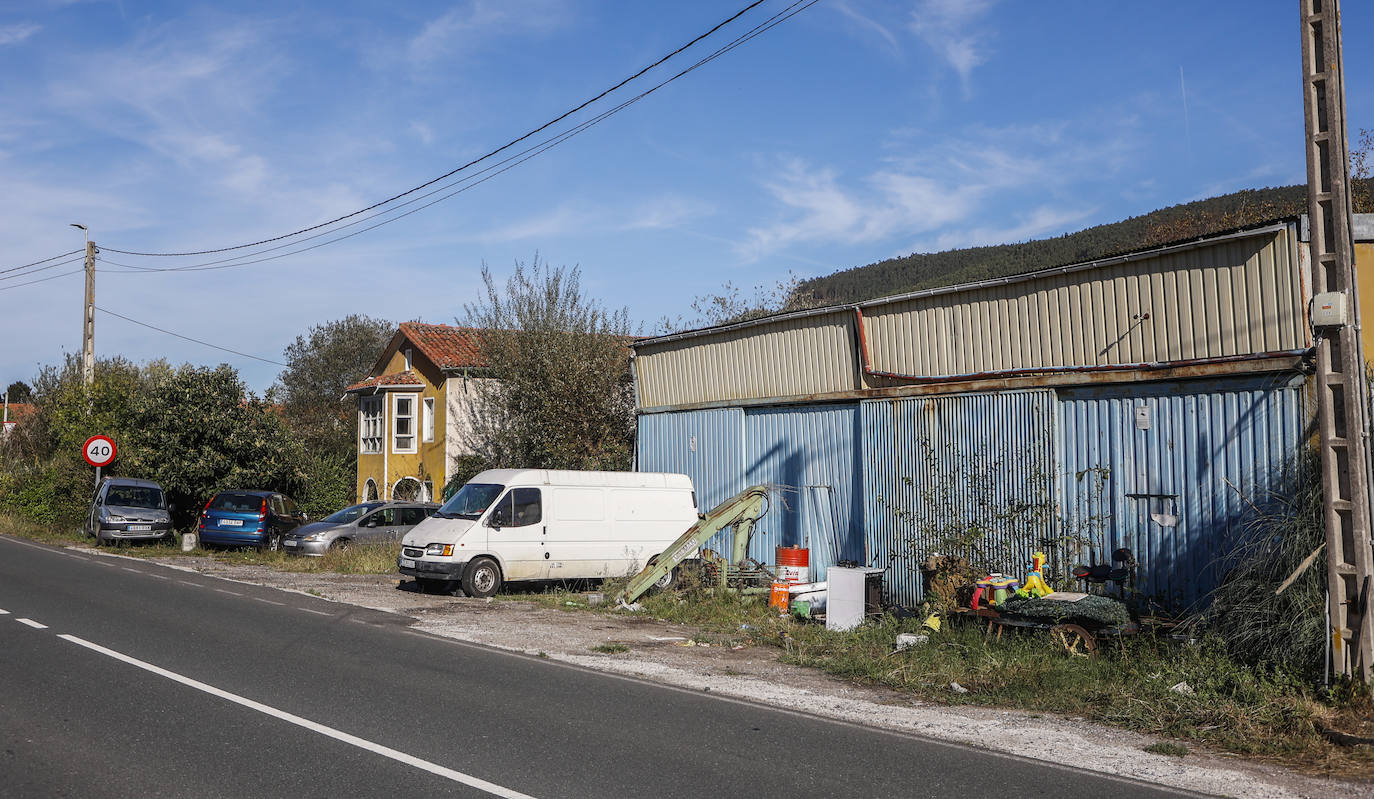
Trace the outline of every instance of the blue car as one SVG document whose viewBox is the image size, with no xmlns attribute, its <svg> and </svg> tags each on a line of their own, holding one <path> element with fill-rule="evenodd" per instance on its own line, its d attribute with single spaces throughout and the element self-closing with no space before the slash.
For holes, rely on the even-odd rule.
<svg viewBox="0 0 1374 799">
<path fill-rule="evenodd" d="M 198 535 L 202 549 L 213 546 L 230 547 L 253 547 L 263 551 L 278 551 L 285 535 L 309 520 L 289 497 L 277 492 L 250 490 L 226 490 L 216 493 L 206 505 L 199 520 Z"/>
</svg>

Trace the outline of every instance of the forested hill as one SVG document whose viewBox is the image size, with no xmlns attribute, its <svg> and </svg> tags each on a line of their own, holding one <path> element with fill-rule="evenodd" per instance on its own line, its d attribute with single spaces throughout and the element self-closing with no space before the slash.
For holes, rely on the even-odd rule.
<svg viewBox="0 0 1374 799">
<path fill-rule="evenodd" d="M 796 293 L 808 295 L 815 304 L 835 304 L 1034 271 L 1055 266 L 1072 264 L 1187 240 L 1306 213 L 1306 185 L 1248 190 L 1170 207 L 1119 222 L 1098 226 L 1054 238 L 901 257 L 849 269 L 799 283 Z M 1357 181 L 1354 192 L 1356 212 L 1373 212 L 1374 180 Z"/>
</svg>

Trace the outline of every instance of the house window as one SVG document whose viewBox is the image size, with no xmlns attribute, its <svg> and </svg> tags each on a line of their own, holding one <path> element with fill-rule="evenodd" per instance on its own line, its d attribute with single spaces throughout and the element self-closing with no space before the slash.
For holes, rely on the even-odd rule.
<svg viewBox="0 0 1374 799">
<path fill-rule="evenodd" d="M 381 453 L 384 433 L 383 428 L 383 409 L 382 398 L 378 396 L 362 397 L 360 404 L 360 453 L 369 454 Z"/>
<path fill-rule="evenodd" d="M 413 362 L 412 349 L 408 348 L 404 351 L 405 369 L 408 371 L 412 369 Z"/>
<path fill-rule="evenodd" d="M 434 442 L 434 431 L 435 423 L 434 418 L 435 402 L 435 398 L 426 398 L 423 400 L 422 415 L 422 440 L 425 442 Z"/>
<path fill-rule="evenodd" d="M 393 398 L 393 442 L 392 451 L 398 453 L 416 453 L 416 437 L 415 426 L 416 406 L 414 394 L 395 394 Z"/>
</svg>

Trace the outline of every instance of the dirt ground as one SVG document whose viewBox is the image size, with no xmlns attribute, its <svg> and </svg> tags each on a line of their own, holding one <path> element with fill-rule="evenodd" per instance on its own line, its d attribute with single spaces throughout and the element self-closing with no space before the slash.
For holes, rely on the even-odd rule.
<svg viewBox="0 0 1374 799">
<path fill-rule="evenodd" d="M 820 672 L 779 663 L 778 650 L 760 645 L 739 649 L 691 644 L 695 629 L 633 613 L 606 614 L 554 609 L 510 596 L 492 600 L 421 594 L 412 581 L 377 575 L 304 574 L 198 558 L 179 557 L 161 560 L 166 565 L 238 581 L 305 593 L 334 601 L 402 615 L 413 620 L 413 628 L 440 636 L 551 659 L 588 668 L 874 727 L 1041 760 L 1051 751 L 1055 763 L 1211 795 L 1257 797 L 1347 797 L 1367 794 L 1371 786 L 1310 777 L 1277 767 L 1196 751 L 1180 758 L 1142 751 L 1159 739 L 1073 718 L 1054 718 L 1040 714 L 929 704 L 886 689 L 856 685 Z M 602 655 L 592 649 L 607 643 L 628 646 L 628 651 Z"/>
</svg>

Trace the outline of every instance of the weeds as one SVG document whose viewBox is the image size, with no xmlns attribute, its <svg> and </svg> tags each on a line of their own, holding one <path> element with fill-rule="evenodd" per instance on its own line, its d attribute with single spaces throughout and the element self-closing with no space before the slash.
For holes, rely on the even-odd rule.
<svg viewBox="0 0 1374 799">
<path fill-rule="evenodd" d="M 1182 757 L 1188 754 L 1190 750 L 1187 746 L 1173 742 L 1159 742 L 1144 747 L 1144 751 L 1155 754 L 1178 757 Z"/>
<path fill-rule="evenodd" d="M 607 642 L 589 648 L 593 651 L 606 654 L 616 654 L 628 652 L 630 648 L 624 644 L 612 642 Z"/>
</svg>

